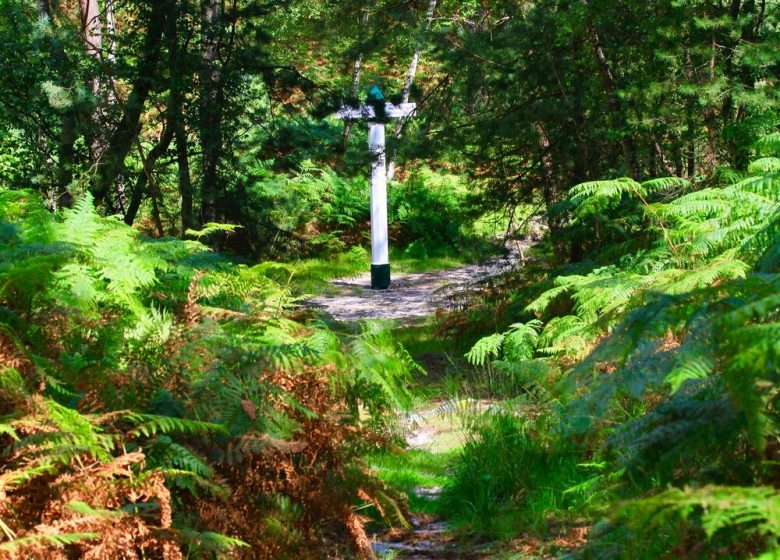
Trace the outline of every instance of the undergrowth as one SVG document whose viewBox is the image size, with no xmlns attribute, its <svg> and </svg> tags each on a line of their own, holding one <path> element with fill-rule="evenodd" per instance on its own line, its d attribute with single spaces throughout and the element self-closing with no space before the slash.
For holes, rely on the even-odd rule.
<svg viewBox="0 0 780 560">
<path fill-rule="evenodd" d="M 526 278 L 505 284 L 510 291 L 482 290 L 464 309 L 474 317 L 489 316 L 497 328 L 476 342 L 465 357 L 485 375 L 504 378 L 522 404 L 508 415 L 489 415 L 459 457 L 453 480 L 445 492 L 445 506 L 466 534 L 510 537 L 530 527 L 540 536 L 551 521 L 573 515 L 586 515 L 593 526 L 588 543 L 574 555 L 586 558 L 769 558 L 778 553 L 777 503 L 777 385 L 780 380 L 780 315 L 780 190 L 777 133 L 756 142 L 757 161 L 742 172 L 721 172 L 720 184 L 694 184 L 676 177 L 640 182 L 627 178 L 579 184 L 552 212 L 567 226 L 562 236 L 585 251 L 586 258 L 574 264 L 551 268 L 539 260 L 524 271 Z M 464 316 L 453 314 L 441 328 L 457 332 Z M 490 304 L 483 314 L 480 301 Z"/>
<path fill-rule="evenodd" d="M 582 516 L 586 513 L 585 506 L 590 497 L 584 492 L 569 491 L 589 478 L 587 465 L 580 465 L 582 460 L 575 446 L 556 440 L 544 441 L 527 420 L 508 414 L 496 413 L 483 416 L 477 425 L 455 464 L 451 481 L 445 486 L 441 509 L 466 536 L 487 537 L 493 539 L 506 539 L 515 535 L 519 528 L 545 536 L 550 515 Z"/>
<path fill-rule="evenodd" d="M 286 267 L 272 262 L 253 266 L 235 264 L 196 241 L 148 240 L 118 220 L 98 216 L 88 195 L 58 215 L 45 210 L 38 196 L 26 191 L 0 192 L 0 550 L 5 557 L 187 558 L 330 558 L 347 554 L 346 542 L 358 557 L 372 556 L 360 509 L 372 505 L 388 525 L 407 526 L 405 499 L 369 471 L 361 456 L 392 444 L 387 413 L 410 402 L 406 384 L 416 365 L 381 324 L 366 324 L 358 334 L 337 334 L 298 310 Z"/>
</svg>

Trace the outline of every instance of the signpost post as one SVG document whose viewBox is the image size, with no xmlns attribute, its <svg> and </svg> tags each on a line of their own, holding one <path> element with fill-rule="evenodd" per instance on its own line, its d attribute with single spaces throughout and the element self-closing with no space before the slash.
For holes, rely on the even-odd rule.
<svg viewBox="0 0 780 560">
<path fill-rule="evenodd" d="M 408 118 L 413 115 L 417 104 L 407 103 L 397 105 L 386 103 L 379 89 L 375 87 L 369 93 L 369 104 L 356 107 L 344 106 L 335 115 L 344 120 L 367 120 L 369 125 L 369 150 L 373 157 L 371 172 L 371 193 L 370 197 L 371 215 L 371 288 L 376 289 L 387 289 L 390 285 L 390 275 L 387 209 L 387 189 L 385 143 L 385 123 L 391 118 Z"/>
</svg>

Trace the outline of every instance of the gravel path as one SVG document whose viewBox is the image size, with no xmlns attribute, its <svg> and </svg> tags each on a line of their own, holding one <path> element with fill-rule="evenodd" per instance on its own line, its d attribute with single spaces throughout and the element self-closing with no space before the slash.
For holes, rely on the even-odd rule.
<svg viewBox="0 0 780 560">
<path fill-rule="evenodd" d="M 482 264 L 475 264 L 449 269 L 418 273 L 394 273 L 391 287 L 386 290 L 370 290 L 370 274 L 366 273 L 352 278 L 330 281 L 338 290 L 337 294 L 320 296 L 309 301 L 309 305 L 322 309 L 338 321 L 349 322 L 371 319 L 409 320 L 433 315 L 442 306 L 446 297 L 475 283 L 506 272 L 523 260 L 525 251 L 532 245 L 533 241 L 518 242 L 507 257 L 495 258 Z"/>
</svg>

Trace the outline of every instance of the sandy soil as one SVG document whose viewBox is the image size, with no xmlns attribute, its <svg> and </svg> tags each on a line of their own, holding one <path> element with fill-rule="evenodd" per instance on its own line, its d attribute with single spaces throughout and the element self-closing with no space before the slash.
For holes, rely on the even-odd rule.
<svg viewBox="0 0 780 560">
<path fill-rule="evenodd" d="M 527 242 L 518 242 L 507 257 L 495 258 L 484 263 L 468 265 L 449 269 L 418 273 L 398 273 L 393 275 L 391 287 L 386 290 L 371 290 L 369 273 L 350 278 L 330 281 L 339 289 L 337 293 L 314 298 L 307 303 L 311 306 L 321 309 L 338 321 L 349 322 L 371 319 L 389 319 L 403 321 L 413 320 L 435 314 L 438 308 L 442 307 L 446 297 L 471 285 L 508 271 L 522 264 L 527 250 L 533 242 L 530 238 Z"/>
</svg>

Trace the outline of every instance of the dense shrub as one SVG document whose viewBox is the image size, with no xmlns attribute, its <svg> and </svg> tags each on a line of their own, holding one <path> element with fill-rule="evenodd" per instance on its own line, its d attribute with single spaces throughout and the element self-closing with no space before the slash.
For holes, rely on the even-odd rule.
<svg viewBox="0 0 780 560">
<path fill-rule="evenodd" d="M 370 233 L 370 185 L 365 176 L 343 177 L 331 169 L 304 162 L 294 173 L 280 174 L 274 170 L 273 161 L 257 161 L 247 157 L 240 197 L 241 214 L 232 218 L 244 226 L 226 240 L 227 245 L 243 252 L 250 246 L 258 254 L 270 254 L 278 256 L 331 256 L 355 246 L 368 246 Z M 478 244 L 483 236 L 474 231 L 471 218 L 464 210 L 468 190 L 462 177 L 433 171 L 424 168 L 411 174 L 404 183 L 391 183 L 388 187 L 388 210 L 391 244 L 402 251 L 413 244 L 409 254 L 418 258 L 448 256 Z M 273 241 L 269 246 L 265 243 L 270 237 Z"/>
<path fill-rule="evenodd" d="M 587 239 L 588 260 L 573 266 L 537 270 L 543 290 L 532 282 L 514 298 L 526 301 L 522 322 L 479 340 L 466 357 L 474 364 L 523 380 L 535 413 L 558 418 L 538 431 L 515 437 L 524 452 L 499 447 L 501 433 L 483 434 L 463 455 L 459 478 L 474 481 L 457 489 L 483 508 L 478 519 L 491 519 L 509 504 L 521 508 L 526 498 L 510 490 L 534 485 L 528 474 L 544 470 L 541 465 L 507 475 L 507 458 L 537 464 L 533 450 L 574 446 L 600 470 L 591 480 L 574 485 L 566 494 L 583 491 L 600 493 L 605 523 L 596 529 L 582 555 L 595 558 L 750 557 L 760 553 L 777 554 L 777 411 L 780 353 L 778 330 L 780 294 L 778 249 L 780 245 L 780 186 L 776 154 L 780 150 L 777 133 L 759 141 L 754 148 L 763 157 L 725 185 L 701 187 L 673 177 L 639 183 L 628 178 L 582 184 L 572 189 L 567 202 L 570 237 L 586 235 L 587 224 L 620 222 L 620 227 Z M 558 367 L 566 372 L 551 394 L 548 373 Z M 488 493 L 481 501 L 471 488 Z M 550 465 L 546 475 L 560 470 Z M 484 485 L 475 484 L 482 472 Z"/>
<path fill-rule="evenodd" d="M 116 219 L 99 217 L 88 196 L 59 216 L 46 211 L 37 196 L 25 191 L 0 192 L 0 448 L 0 549 L 9 557 L 181 558 L 185 557 L 330 558 L 348 543 L 359 556 L 370 555 L 362 517 L 355 512 L 361 503 L 373 504 L 392 524 L 405 524 L 394 494 L 366 471 L 359 456 L 367 449 L 380 449 L 387 443 L 384 427 L 385 412 L 407 400 L 405 382 L 414 362 L 379 325 L 368 325 L 361 333 L 340 338 L 321 324 L 296 322 L 289 317 L 295 300 L 287 286 L 270 278 L 286 268 L 270 263 L 250 267 L 234 264 L 195 241 L 148 240 Z"/>
</svg>

